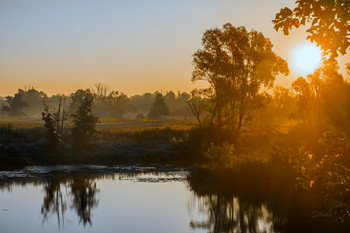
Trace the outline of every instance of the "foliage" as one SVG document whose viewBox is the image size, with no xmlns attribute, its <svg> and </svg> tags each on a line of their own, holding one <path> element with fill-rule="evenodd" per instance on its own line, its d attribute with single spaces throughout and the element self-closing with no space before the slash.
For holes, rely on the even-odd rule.
<svg viewBox="0 0 350 233">
<path fill-rule="evenodd" d="M 78 89 L 76 92 L 71 94 L 70 97 L 70 101 L 68 109 L 68 113 L 70 116 L 76 112 L 81 104 L 85 99 L 94 99 L 93 93 L 92 93 L 90 89 L 82 90 L 84 89 Z"/>
<path fill-rule="evenodd" d="M 123 118 L 131 109 L 130 101 L 128 97 L 122 92 L 112 90 L 111 92 L 106 84 L 97 83 L 99 84 L 95 84 L 95 89 L 94 87 L 93 94 L 95 103 L 93 111 L 100 117 L 107 118 Z"/>
<path fill-rule="evenodd" d="M 3 105 L 2 108 L 2 112 L 7 114 L 12 117 L 22 117 L 25 115 L 22 109 L 28 106 L 28 103 L 22 100 L 23 96 L 23 90 L 19 89 L 18 92 L 13 97 L 9 96 L 6 97 L 6 105 Z"/>
<path fill-rule="evenodd" d="M 350 33 L 350 2 L 347 0 L 297 0 L 296 2 L 297 6 L 292 10 L 286 7 L 282 9 L 276 15 L 273 21 L 275 31 L 282 29 L 285 35 L 288 35 L 290 30 L 294 27 L 298 28 L 299 26 L 311 23 L 307 31 L 309 34 L 307 38 L 317 43 L 325 52 L 329 53 L 332 57 L 336 57 L 339 53 L 343 55 L 346 53 L 350 45 L 350 41 L 349 37 Z"/>
<path fill-rule="evenodd" d="M 201 125 L 201 121 L 200 117 L 203 111 L 209 95 L 210 95 L 211 89 L 209 88 L 205 88 L 207 89 L 195 89 L 191 91 L 191 96 L 186 102 L 189 107 L 190 108 L 192 113 L 196 118 L 198 121 L 199 125 Z"/>
<path fill-rule="evenodd" d="M 48 147 L 51 151 L 55 151 L 57 148 L 62 139 L 63 134 L 64 122 L 67 118 L 66 114 L 67 114 L 63 106 L 62 110 L 61 107 L 61 98 L 58 107 L 58 111 L 50 110 L 50 106 L 45 103 L 44 104 L 44 110 L 42 113 L 42 120 L 45 122 L 44 127 L 45 127 L 47 132 L 46 134 L 46 138 L 48 142 Z"/>
<path fill-rule="evenodd" d="M 288 67 L 286 62 L 272 51 L 272 44 L 269 39 L 264 37 L 262 33 L 253 30 L 249 32 L 243 27 L 235 27 L 228 23 L 221 29 L 216 28 L 208 30 L 204 33 L 202 40 L 203 48 L 194 53 L 193 58 L 194 69 L 192 80 L 204 79 L 208 81 L 211 87 L 214 91 L 213 100 L 215 104 L 215 112 L 217 119 L 218 128 L 221 128 L 223 115 L 227 107 L 227 112 L 230 129 L 236 128 L 241 129 L 244 118 L 251 112 L 255 110 L 256 102 L 259 97 L 259 90 L 261 86 L 270 87 L 275 79 L 276 75 L 281 74 L 287 75 L 289 72 Z"/>
<path fill-rule="evenodd" d="M 314 102 L 313 104 L 314 97 L 313 93 L 312 93 L 310 84 L 302 77 L 300 77 L 292 83 L 292 89 L 295 91 L 298 104 L 298 112 L 294 114 L 297 115 L 304 121 L 306 121 L 310 122 L 315 119 L 312 117 L 313 113 L 314 113 L 312 108 L 314 107 Z"/>
<path fill-rule="evenodd" d="M 45 122 L 44 127 L 47 129 L 46 138 L 48 142 L 48 147 L 53 150 L 58 146 L 61 141 L 61 136 L 62 136 L 59 131 L 60 123 L 54 118 L 57 118 L 57 113 L 55 113 L 49 110 L 49 106 L 45 105 L 44 111 L 42 113 L 42 120 Z"/>
<path fill-rule="evenodd" d="M 205 154 L 205 158 L 207 159 L 209 166 L 213 169 L 221 169 L 228 165 L 233 161 L 234 151 L 234 147 L 226 142 L 221 146 L 220 146 L 212 144 Z"/>
<path fill-rule="evenodd" d="M 47 96 L 43 91 L 39 91 L 37 90 L 33 87 L 29 88 L 29 89 L 22 91 L 20 88 L 19 93 L 22 93 L 22 97 L 24 101 L 28 103 L 29 104 L 25 107 L 25 111 L 26 115 L 31 116 L 38 116 L 38 112 L 40 112 L 41 111 L 43 106 L 43 102 L 47 101 L 48 97 Z"/>
<path fill-rule="evenodd" d="M 93 142 L 96 131 L 96 125 L 99 121 L 98 117 L 97 117 L 92 113 L 92 109 L 93 97 L 88 89 L 85 91 L 79 90 L 78 96 L 79 95 L 84 92 L 86 94 L 82 97 L 81 102 L 76 113 L 71 115 L 73 124 L 73 126 L 71 130 L 71 134 L 73 142 L 73 148 L 76 150 L 82 150 Z"/>
<path fill-rule="evenodd" d="M 19 117 L 38 116 L 40 113 L 43 106 L 43 102 L 48 100 L 48 99 L 47 95 L 43 92 L 42 91 L 38 91 L 32 87 L 31 88 L 23 90 L 18 88 L 18 92 L 12 97 L 10 96 L 6 97 L 6 104 L 3 104 L 2 111 L 12 117 Z"/>
<path fill-rule="evenodd" d="M 285 88 L 281 86 L 276 86 L 273 88 L 273 92 L 272 99 L 273 102 L 279 111 L 286 108 L 291 105 L 293 101 L 293 97 L 291 91 L 287 88 Z"/>
<path fill-rule="evenodd" d="M 67 109 L 68 115 L 75 113 L 83 97 L 86 93 L 81 89 L 67 96 L 60 94 L 53 95 L 49 97 L 43 91 L 39 91 L 33 88 L 35 87 L 30 87 L 23 90 L 19 89 L 17 93 L 13 96 L 8 96 L 6 100 L 5 98 L 0 98 L 0 107 L 1 115 L 5 117 L 19 117 L 23 118 L 28 117 L 38 118 L 41 114 L 44 108 L 44 102 L 52 106 L 58 106 L 61 98 L 63 100 L 62 107 Z M 125 120 L 136 117 L 137 114 L 141 113 L 147 115 L 155 99 L 157 92 L 153 93 L 146 93 L 142 95 L 136 95 L 128 96 L 123 92 L 110 89 L 107 84 L 98 83 L 88 92 L 94 97 L 93 108 L 94 114 L 100 118 L 113 118 L 121 120 Z M 173 91 L 169 91 L 163 96 L 166 104 L 169 108 L 169 115 L 176 117 L 185 117 L 192 114 L 186 103 L 190 99 L 190 94 L 183 92 L 174 93 Z"/>
<path fill-rule="evenodd" d="M 317 190 L 323 194 L 325 203 L 330 206 L 330 212 L 336 217 L 338 221 L 344 221 L 350 217 L 350 169 L 345 167 L 343 162 L 344 156 L 348 155 L 347 151 L 349 147 L 348 140 L 334 132 L 326 132 L 320 141 L 323 146 L 325 153 L 319 158 L 312 153 L 304 150 L 299 150 L 299 156 L 294 157 L 295 168 L 298 172 L 299 176 L 297 184 L 306 189 L 310 189 L 312 188 Z"/>
<path fill-rule="evenodd" d="M 324 65 L 313 73 L 307 76 L 307 79 L 300 77 L 292 83 L 292 88 L 295 94 L 296 100 L 298 107 L 297 112 L 293 113 L 295 117 L 301 118 L 305 122 L 312 122 L 327 121 L 332 124 L 335 123 L 335 115 L 339 116 L 339 118 L 347 114 L 346 106 L 350 100 L 348 93 L 349 85 L 338 71 L 339 68 L 335 61 L 327 60 Z M 348 120 L 342 117 L 343 123 L 348 122 Z"/>
<path fill-rule="evenodd" d="M 150 110 L 148 114 L 148 117 L 152 119 L 157 119 L 157 120 L 161 119 L 161 116 L 164 115 L 169 115 L 169 109 L 167 105 L 166 105 L 163 97 L 161 93 L 157 93 L 155 97 L 155 99 Z"/>
</svg>

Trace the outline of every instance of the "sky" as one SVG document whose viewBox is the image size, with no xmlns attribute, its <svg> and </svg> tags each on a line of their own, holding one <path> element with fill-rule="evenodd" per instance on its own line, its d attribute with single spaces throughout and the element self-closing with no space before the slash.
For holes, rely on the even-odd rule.
<svg viewBox="0 0 350 233">
<path fill-rule="evenodd" d="M 205 81 L 191 82 L 192 64 L 192 54 L 201 48 L 201 38 L 205 30 L 212 28 L 219 27 L 228 22 L 235 26 L 244 26 L 249 30 L 259 30 L 275 44 L 273 50 L 290 64 L 293 49 L 306 41 L 305 27 L 294 31 L 288 36 L 284 36 L 282 32 L 276 32 L 273 28 L 272 19 L 283 6 L 294 7 L 294 0 L 149 0 L 23 0 L 0 0 L 0 96 L 12 95 L 19 89 L 30 85 L 51 95 L 56 93 L 67 94 L 79 89 L 92 87 L 96 83 L 105 83 L 112 89 L 124 92 L 129 95 L 158 91 L 187 91 L 208 85 Z M 288 87 L 299 75 L 293 69 L 288 77 L 277 77 L 275 84 Z"/>
</svg>

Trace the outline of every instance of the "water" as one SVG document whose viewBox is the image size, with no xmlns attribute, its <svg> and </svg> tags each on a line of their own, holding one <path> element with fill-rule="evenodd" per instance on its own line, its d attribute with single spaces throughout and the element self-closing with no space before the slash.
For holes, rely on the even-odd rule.
<svg viewBox="0 0 350 233">
<path fill-rule="evenodd" d="M 161 168 L 145 167 L 114 167 L 92 166 L 57 166 L 53 167 L 31 167 L 21 170 L 0 172 L 0 233 L 59 232 L 96 232 L 100 233 L 109 232 L 150 232 L 154 233 L 163 232 L 281 232 L 277 229 L 287 221 L 275 215 L 262 203 L 249 203 L 236 196 L 230 196 L 211 194 L 204 194 L 193 188 L 187 180 L 188 171 L 166 167 Z"/>
</svg>

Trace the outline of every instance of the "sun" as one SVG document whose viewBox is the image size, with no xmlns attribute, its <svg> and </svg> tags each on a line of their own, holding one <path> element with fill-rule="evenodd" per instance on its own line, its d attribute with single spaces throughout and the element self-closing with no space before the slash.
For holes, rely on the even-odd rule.
<svg viewBox="0 0 350 233">
<path fill-rule="evenodd" d="M 321 49 L 316 46 L 317 45 L 309 43 L 305 43 L 298 46 L 293 50 L 292 55 L 292 67 L 296 73 L 303 76 L 306 75 L 313 73 L 321 64 L 322 57 L 322 53 Z"/>
</svg>

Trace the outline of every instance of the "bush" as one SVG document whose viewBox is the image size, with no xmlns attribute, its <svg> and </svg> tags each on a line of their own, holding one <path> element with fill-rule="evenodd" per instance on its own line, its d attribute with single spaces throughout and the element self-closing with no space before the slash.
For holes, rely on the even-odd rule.
<svg viewBox="0 0 350 233">
<path fill-rule="evenodd" d="M 215 169 L 225 167 L 229 165 L 233 162 L 234 154 L 234 147 L 226 142 L 221 146 L 220 146 L 212 144 L 205 154 L 205 157 L 208 161 L 210 168 Z"/>
<path fill-rule="evenodd" d="M 83 149 L 92 143 L 93 140 L 96 133 L 96 125 L 99 121 L 98 117 L 95 116 L 92 112 L 92 106 L 93 98 L 86 95 L 82 101 L 76 113 L 71 115 L 73 119 L 73 128 L 71 129 L 73 144 L 73 148 L 78 151 Z"/>
</svg>

